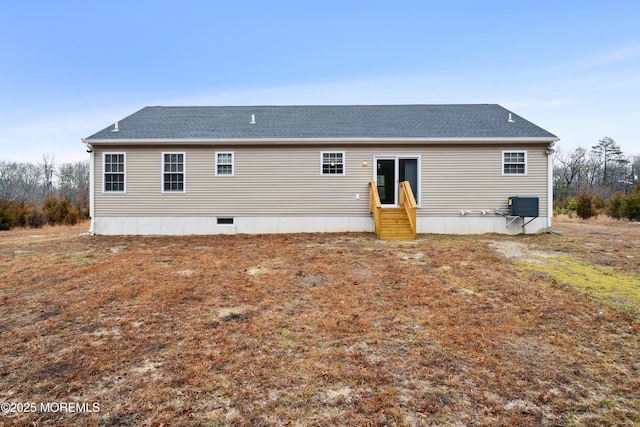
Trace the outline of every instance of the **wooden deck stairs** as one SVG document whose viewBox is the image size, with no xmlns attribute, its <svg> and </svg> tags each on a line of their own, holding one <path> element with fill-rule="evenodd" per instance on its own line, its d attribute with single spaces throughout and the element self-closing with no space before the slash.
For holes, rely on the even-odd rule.
<svg viewBox="0 0 640 427">
<path fill-rule="evenodd" d="M 376 236 L 382 240 L 415 240 L 416 236 L 416 203 L 409 182 L 405 181 L 400 184 L 400 207 L 384 208 L 381 206 L 375 182 L 370 182 L 370 194 L 371 212 L 374 218 Z"/>
<path fill-rule="evenodd" d="M 382 208 L 381 215 L 379 239 L 384 240 L 415 240 L 416 235 L 412 228 L 409 218 L 404 208 L 400 207 L 401 208 Z"/>
</svg>

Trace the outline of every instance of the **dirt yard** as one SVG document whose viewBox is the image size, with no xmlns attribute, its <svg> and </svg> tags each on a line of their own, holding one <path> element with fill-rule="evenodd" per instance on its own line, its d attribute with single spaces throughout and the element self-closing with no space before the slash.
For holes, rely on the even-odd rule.
<svg viewBox="0 0 640 427">
<path fill-rule="evenodd" d="M 188 237 L 105 237 L 82 234 L 88 226 L 0 232 L 0 424 L 7 426 L 168 426 L 264 425 L 285 426 L 410 426 L 639 425 L 640 416 L 640 224 L 605 219 L 583 220 L 556 219 L 553 234 L 530 236 L 477 235 L 471 236 L 422 235 L 414 242 L 382 242 L 370 234 L 319 234 Z"/>
</svg>

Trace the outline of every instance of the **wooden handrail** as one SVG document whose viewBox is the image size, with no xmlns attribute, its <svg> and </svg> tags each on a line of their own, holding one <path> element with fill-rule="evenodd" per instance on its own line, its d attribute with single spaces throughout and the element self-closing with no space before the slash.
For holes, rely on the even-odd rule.
<svg viewBox="0 0 640 427">
<path fill-rule="evenodd" d="M 404 181 L 400 183 L 400 206 L 404 208 L 407 215 L 409 219 L 414 237 L 416 233 L 416 212 L 417 204 L 410 185 L 409 181 Z"/>
<path fill-rule="evenodd" d="M 370 211 L 373 215 L 374 219 L 375 231 L 377 237 L 380 238 L 381 226 L 381 214 L 382 208 L 376 184 L 373 180 L 370 183 L 369 195 L 370 205 Z"/>
</svg>

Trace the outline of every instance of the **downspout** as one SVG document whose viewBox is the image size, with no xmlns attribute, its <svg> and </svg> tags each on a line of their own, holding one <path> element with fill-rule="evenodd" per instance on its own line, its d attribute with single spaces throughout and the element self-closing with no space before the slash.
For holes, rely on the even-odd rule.
<svg viewBox="0 0 640 427">
<path fill-rule="evenodd" d="M 547 178 L 548 186 L 547 207 L 548 225 L 549 230 L 552 226 L 553 210 L 553 155 L 555 151 L 552 147 L 556 143 L 553 141 L 546 150 L 548 162 L 548 176 Z"/>
<path fill-rule="evenodd" d="M 93 147 L 82 137 L 82 141 L 87 147 L 87 151 L 90 155 L 90 185 L 89 205 L 90 226 L 89 233 L 94 236 L 94 221 L 95 217 L 94 212 L 95 199 L 94 182 L 94 171 L 95 155 Z"/>
</svg>

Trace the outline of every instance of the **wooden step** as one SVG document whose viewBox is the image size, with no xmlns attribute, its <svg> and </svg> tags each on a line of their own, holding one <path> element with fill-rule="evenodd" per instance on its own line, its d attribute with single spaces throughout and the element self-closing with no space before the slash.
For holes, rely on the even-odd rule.
<svg viewBox="0 0 640 427">
<path fill-rule="evenodd" d="M 415 239 L 415 235 L 411 232 L 411 230 L 400 232 L 391 232 L 386 230 L 382 230 L 380 234 L 380 238 L 384 240 L 389 239 L 400 240 L 404 239 L 411 240 Z"/>
<path fill-rule="evenodd" d="M 380 226 L 380 240 L 415 240 L 415 234 L 414 234 L 408 217 L 404 208 L 385 208 L 381 210 Z"/>
<path fill-rule="evenodd" d="M 412 234 L 380 234 L 380 240 L 399 241 L 408 241 L 415 240 L 415 236 Z"/>
<path fill-rule="evenodd" d="M 382 208 L 382 213 L 389 213 L 393 212 L 406 213 L 405 209 L 402 207 L 385 207 L 387 208 Z"/>
</svg>

